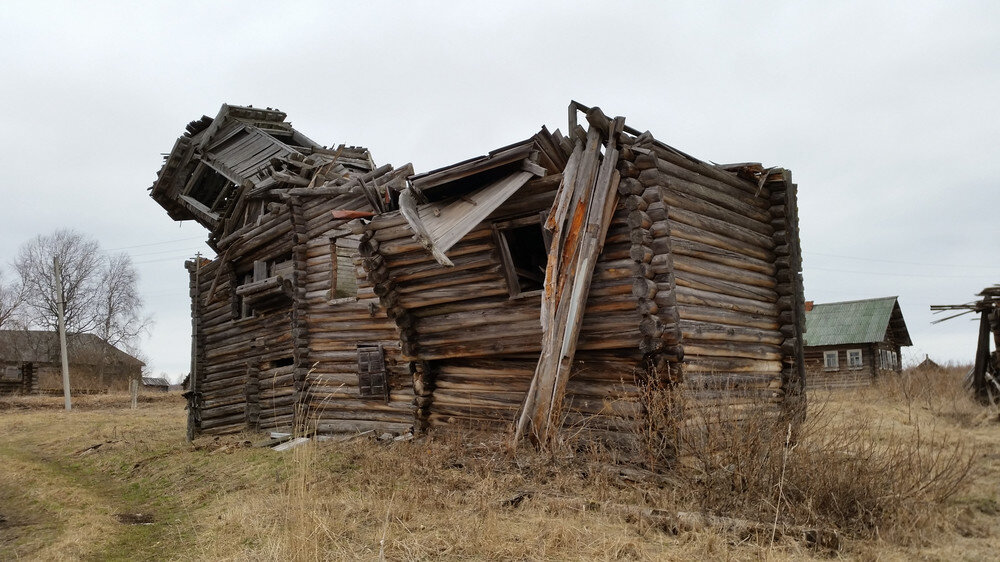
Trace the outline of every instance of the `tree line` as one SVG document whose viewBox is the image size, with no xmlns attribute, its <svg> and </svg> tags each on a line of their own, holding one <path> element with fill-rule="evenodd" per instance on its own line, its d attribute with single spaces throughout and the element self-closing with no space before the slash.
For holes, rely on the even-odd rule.
<svg viewBox="0 0 1000 562">
<path fill-rule="evenodd" d="M 61 265 L 61 278 L 65 302 L 65 321 L 67 333 L 91 333 L 138 358 L 141 354 L 139 345 L 142 335 L 147 333 L 152 321 L 144 308 L 144 303 L 138 287 L 138 275 L 128 253 L 111 254 L 103 250 L 95 239 L 73 230 L 61 229 L 50 234 L 37 236 L 23 244 L 12 264 L 13 275 L 6 275 L 0 269 L 0 330 L 22 330 L 31 329 L 56 331 L 59 304 L 53 259 L 58 259 Z"/>
</svg>

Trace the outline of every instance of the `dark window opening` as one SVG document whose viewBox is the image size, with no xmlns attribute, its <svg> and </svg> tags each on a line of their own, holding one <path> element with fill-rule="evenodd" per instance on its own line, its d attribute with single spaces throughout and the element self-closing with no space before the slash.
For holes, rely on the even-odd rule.
<svg viewBox="0 0 1000 562">
<path fill-rule="evenodd" d="M 219 205 L 227 194 L 229 194 L 236 185 L 223 175 L 212 169 L 205 166 L 198 181 L 192 187 L 188 195 L 205 206 L 210 210 L 214 211 Z"/>
<path fill-rule="evenodd" d="M 294 358 L 290 357 L 283 358 L 277 359 L 271 362 L 271 368 L 278 368 L 283 367 L 290 366 L 294 365 Z"/>
<path fill-rule="evenodd" d="M 541 290 L 544 284 L 547 261 L 547 247 L 539 216 L 515 220 L 497 226 L 504 268 L 510 290 L 511 296 Z"/>
</svg>

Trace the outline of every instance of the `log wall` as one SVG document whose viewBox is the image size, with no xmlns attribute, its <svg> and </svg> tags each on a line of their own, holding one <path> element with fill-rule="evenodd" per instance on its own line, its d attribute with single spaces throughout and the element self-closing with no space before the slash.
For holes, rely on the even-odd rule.
<svg viewBox="0 0 1000 562">
<path fill-rule="evenodd" d="M 442 267 L 412 237 L 412 232 L 397 212 L 376 217 L 361 238 L 361 254 L 372 256 L 363 262 L 388 313 L 399 326 L 403 360 L 412 362 L 420 427 L 474 426 L 508 426 L 521 406 L 537 364 L 541 346 L 540 291 L 511 297 L 507 282 L 492 221 L 522 216 L 535 216 L 550 208 L 558 182 L 551 178 L 532 181 L 447 252 L 455 267 Z M 597 265 L 585 313 L 573 375 L 567 390 L 567 425 L 605 432 L 629 422 L 622 414 L 635 409 L 621 405 L 634 399 L 636 371 L 644 365 L 639 348 L 645 330 L 652 334 L 657 328 L 643 325 L 639 304 L 630 218 L 631 211 L 624 202 L 618 205 Z M 648 283 L 642 283 L 640 295 L 645 303 Z"/>
<path fill-rule="evenodd" d="M 338 299 L 331 295 L 333 269 L 338 267 L 332 241 L 339 237 L 358 239 L 345 228 L 346 219 L 334 219 L 331 210 L 372 210 L 364 196 L 347 188 L 339 190 L 308 190 L 286 197 L 259 221 L 245 225 L 221 242 L 219 259 L 200 265 L 188 262 L 192 286 L 192 312 L 195 318 L 196 429 L 208 433 L 296 427 L 307 432 L 352 432 L 368 430 L 407 431 L 413 424 L 413 390 L 408 365 L 399 361 L 399 337 L 394 323 L 388 319 L 364 274 L 358 276 L 358 296 Z M 287 299 L 241 319 L 235 289 L 254 262 L 281 259 L 291 256 L 291 293 Z M 390 386 L 388 400 L 360 396 L 358 385 L 358 344 L 382 345 Z M 363 273 L 360 256 L 354 251 L 354 274 Z M 396 181 L 405 173 L 386 174 Z"/>
<path fill-rule="evenodd" d="M 693 161 L 656 145 L 634 159 L 645 200 L 655 201 L 648 208 L 658 302 L 668 304 L 676 301 L 683 352 L 683 370 L 692 399 L 711 399 L 727 391 L 733 401 L 781 401 L 793 377 L 797 328 L 803 321 L 796 313 L 796 290 L 800 283 L 796 262 L 790 256 L 797 248 L 797 233 L 793 242 L 786 217 L 787 187 L 777 190 L 773 181 L 760 186 L 731 174 Z"/>
</svg>

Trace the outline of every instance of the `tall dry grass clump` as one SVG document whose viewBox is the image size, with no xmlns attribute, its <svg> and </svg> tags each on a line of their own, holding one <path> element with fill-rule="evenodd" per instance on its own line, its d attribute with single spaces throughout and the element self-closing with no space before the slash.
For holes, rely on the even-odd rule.
<svg viewBox="0 0 1000 562">
<path fill-rule="evenodd" d="M 960 381 L 947 374 L 928 374 L 906 380 L 884 381 L 880 387 L 846 392 L 811 394 L 807 417 L 796 429 L 771 406 L 764 404 L 751 407 L 735 417 L 723 410 L 715 410 L 681 432 L 678 474 L 687 485 L 687 500 L 702 510 L 715 514 L 815 528 L 830 529 L 861 538 L 883 537 L 893 533 L 905 533 L 929 523 L 941 503 L 959 493 L 967 485 L 975 456 L 962 442 L 946 432 L 935 431 L 939 418 L 970 417 L 974 404 L 964 396 Z M 934 415 L 917 418 L 911 411 L 917 401 Z M 900 424 L 889 414 L 909 408 L 909 417 Z"/>
</svg>

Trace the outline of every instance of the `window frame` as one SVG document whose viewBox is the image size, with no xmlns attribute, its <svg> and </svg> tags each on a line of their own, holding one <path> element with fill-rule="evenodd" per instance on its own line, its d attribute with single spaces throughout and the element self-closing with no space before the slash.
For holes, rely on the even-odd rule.
<svg viewBox="0 0 1000 562">
<path fill-rule="evenodd" d="M 338 248 L 347 248 L 344 246 L 338 246 L 338 241 L 351 238 L 351 233 L 346 231 L 340 231 L 329 237 L 329 245 L 328 250 L 330 257 L 330 288 L 327 294 L 327 302 L 332 305 L 359 301 L 359 290 L 356 271 L 354 277 L 354 295 L 337 296 L 337 287 L 339 276 L 340 258 L 345 258 L 350 260 L 350 268 L 353 272 L 357 266 L 354 262 L 354 256 L 357 252 L 356 249 L 352 249 L 351 255 L 345 256 L 338 255 Z"/>
<path fill-rule="evenodd" d="M 846 350 L 847 364 L 849 370 L 859 370 L 863 369 L 864 365 L 864 360 L 863 349 L 858 348 L 854 349 L 850 349 Z M 856 355 L 857 359 L 857 365 L 852 360 L 852 355 Z"/>
<path fill-rule="evenodd" d="M 828 350 L 823 352 L 823 366 L 825 371 L 836 371 L 840 370 L 839 363 L 839 350 Z M 832 366 L 829 360 L 832 356 Z"/>
</svg>

